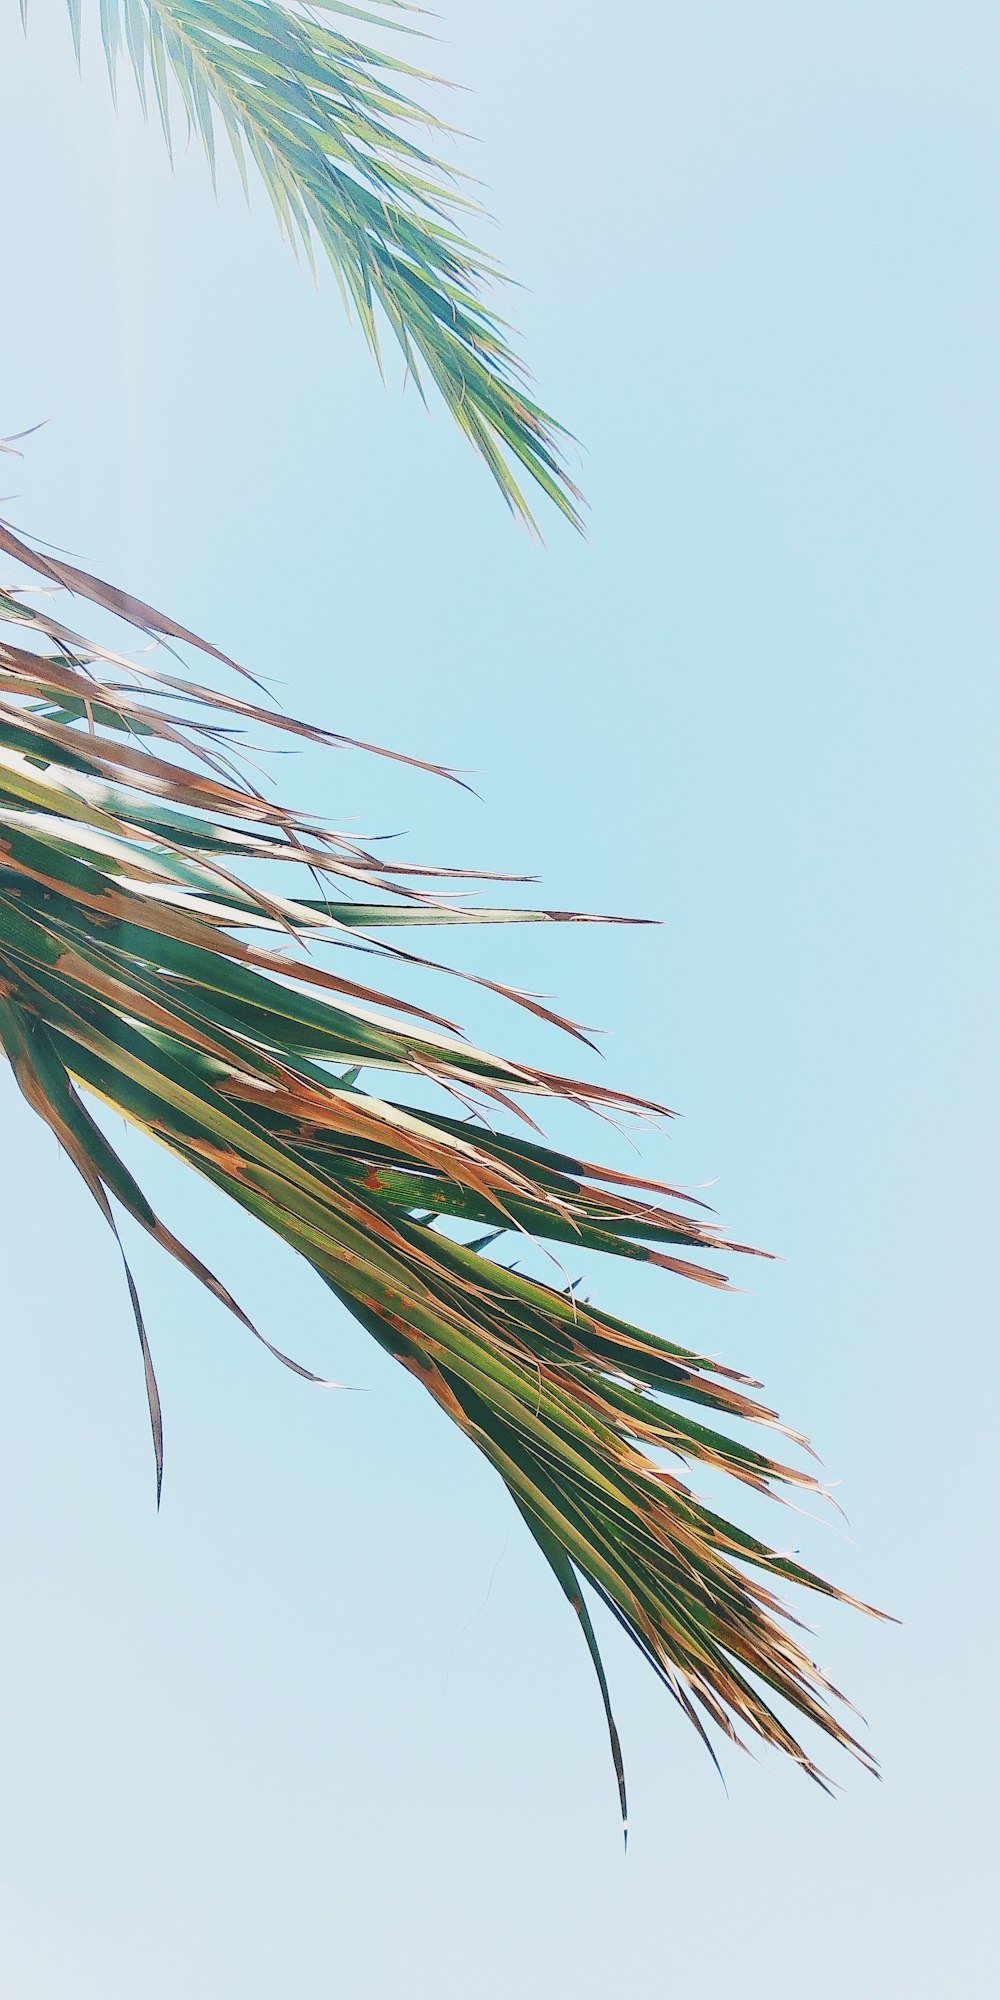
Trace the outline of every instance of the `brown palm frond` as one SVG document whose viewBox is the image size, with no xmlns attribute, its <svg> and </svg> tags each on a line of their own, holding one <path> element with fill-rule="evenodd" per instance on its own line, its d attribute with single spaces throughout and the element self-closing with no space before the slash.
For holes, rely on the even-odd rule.
<svg viewBox="0 0 1000 2000">
<path fill-rule="evenodd" d="M 817 1490 L 814 1475 L 772 1452 L 769 1438 L 785 1433 L 747 1378 L 579 1298 L 572 1287 L 510 1267 L 498 1245 L 523 1242 L 597 1250 L 723 1287 L 719 1259 L 746 1247 L 725 1241 L 703 1205 L 681 1190 L 552 1149 L 536 1130 L 546 1099 L 638 1119 L 659 1109 L 611 1087 L 517 1063 L 469 1044 L 456 1024 L 398 994 L 393 976 L 420 959 L 395 941 L 414 925 L 579 920 L 570 912 L 469 907 L 447 899 L 483 877 L 386 861 L 364 843 L 273 800 L 248 778 L 236 730 L 250 723 L 333 747 L 347 740 L 272 713 L 240 679 L 219 690 L 82 637 L 75 612 L 54 613 L 67 596 L 229 669 L 225 655 L 142 603 L 37 548 L 0 523 L 0 550 L 15 572 L 0 596 L 0 1035 L 25 1098 L 54 1131 L 113 1228 L 124 1210 L 250 1327 L 245 1307 L 162 1223 L 94 1115 L 95 1099 L 156 1138 L 301 1254 L 376 1341 L 416 1377 L 497 1469 L 580 1620 L 601 1682 L 624 1807 L 622 1762 L 597 1643 L 580 1584 L 584 1579 L 620 1621 L 698 1730 L 762 1736 L 819 1779 L 822 1774 L 794 1731 L 796 1715 L 873 1768 L 776 1590 L 789 1583 L 853 1604 L 856 1600 L 719 1515 L 693 1492 L 685 1467 L 698 1466 L 764 1493 Z M 162 1435 L 155 1377 L 135 1287 L 128 1278 L 142 1343 L 160 1482 Z M 495 981 L 484 984 L 553 1021 L 552 1009 Z M 441 1093 L 432 1109 L 405 1101 L 412 1079 Z M 372 955 L 392 987 L 371 984 Z M 25 591 L 25 569 L 46 588 Z"/>
</svg>

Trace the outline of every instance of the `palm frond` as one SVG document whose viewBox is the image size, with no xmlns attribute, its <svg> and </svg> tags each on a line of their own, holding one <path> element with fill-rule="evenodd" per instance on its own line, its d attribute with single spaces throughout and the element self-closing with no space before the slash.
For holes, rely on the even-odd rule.
<svg viewBox="0 0 1000 2000">
<path fill-rule="evenodd" d="M 366 844 L 272 800 L 247 775 L 238 732 L 250 725 L 341 748 L 347 740 L 271 712 L 234 678 L 228 690 L 87 640 L 53 608 L 68 593 L 167 643 L 193 646 L 218 665 L 227 657 L 155 610 L 37 548 L 0 523 L 0 552 L 15 567 L 0 606 L 0 1038 L 25 1097 L 55 1133 L 113 1228 L 123 1210 L 254 1330 L 245 1308 L 160 1219 L 98 1122 L 92 1100 L 110 1106 L 223 1191 L 302 1255 L 373 1338 L 412 1373 L 496 1468 L 582 1624 L 605 1698 L 624 1811 L 622 1759 L 581 1579 L 616 1616 L 698 1730 L 761 1736 L 822 1777 L 794 1730 L 796 1714 L 872 1767 L 776 1592 L 783 1583 L 857 1602 L 707 1506 L 678 1469 L 690 1464 L 765 1493 L 817 1490 L 813 1475 L 771 1454 L 765 1435 L 783 1430 L 748 1378 L 584 1300 L 548 1266 L 548 1276 L 512 1267 L 510 1249 L 566 1245 L 641 1260 L 697 1282 L 725 1285 L 716 1260 L 732 1250 L 701 1203 L 682 1191 L 547 1146 L 532 1118 L 548 1100 L 639 1119 L 658 1109 L 617 1090 L 511 1061 L 470 1045 L 456 1025 L 365 976 L 373 955 L 388 975 L 428 962 L 398 943 L 400 926 L 576 919 L 569 912 L 478 907 L 462 899 L 482 877 L 383 859 Z M 160 1484 L 163 1433 L 153 1367 L 135 1287 L 128 1277 L 142 1345 Z M 534 996 L 493 988 L 551 1021 L 558 1018 Z M 336 955 L 363 949 L 365 964 Z"/>
<path fill-rule="evenodd" d="M 472 242 L 466 225 L 478 211 L 463 177 L 442 162 L 439 148 L 451 131 L 412 94 L 440 81 L 351 31 L 357 26 L 414 35 L 417 11 L 400 0 L 374 0 L 367 9 L 332 0 L 307 7 L 292 0 L 100 0 L 101 33 L 113 85 L 126 50 L 143 104 L 155 102 L 168 147 L 172 146 L 171 87 L 205 150 L 214 179 L 219 136 L 229 141 L 246 191 L 254 174 L 267 190 L 282 232 L 312 260 L 317 247 L 328 259 L 377 359 L 380 355 L 379 313 L 384 317 L 419 388 L 426 371 L 459 426 L 487 464 L 513 512 L 533 524 L 522 482 L 524 474 L 578 527 L 580 497 L 565 467 L 568 434 L 534 401 L 508 325 L 492 302 L 501 272 Z M 82 0 L 68 0 L 77 55 L 81 49 Z"/>
</svg>

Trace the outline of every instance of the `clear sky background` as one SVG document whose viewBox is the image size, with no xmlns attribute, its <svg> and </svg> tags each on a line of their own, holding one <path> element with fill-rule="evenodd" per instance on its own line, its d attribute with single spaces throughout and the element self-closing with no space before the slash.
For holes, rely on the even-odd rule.
<svg viewBox="0 0 1000 2000">
<path fill-rule="evenodd" d="M 899 1630 L 819 1607 L 819 1656 L 865 1712 L 884 1783 L 839 1762 L 836 1804 L 772 1756 L 723 1755 L 728 1791 L 636 1654 L 605 1635 L 630 1778 L 633 1836 L 624 1860 L 599 1699 L 573 1622 L 488 1468 L 294 1263 L 148 1147 L 130 1147 L 165 1213 L 246 1295 L 271 1338 L 368 1393 L 324 1396 L 283 1372 L 145 1242 L 134 1245 L 166 1407 L 166 1487 L 157 1518 L 139 1356 L 113 1246 L 55 1147 L 2 1078 L 3 1361 L 0 1419 L 0 1986 L 19 2000 L 509 2000 L 626 1993 L 922 2000 L 996 1992 L 996 1408 L 998 257 L 1000 26 L 988 0 L 666 4 L 445 0 L 435 64 L 470 87 L 454 110 L 470 128 L 542 398 L 582 439 L 590 542 L 548 519 L 543 552 L 518 531 L 441 411 L 382 387 L 327 278 L 316 291 L 227 172 L 217 204 L 195 152 L 171 169 L 124 83 L 116 121 L 92 34 L 80 83 L 61 0 L 32 0 L 27 45 L 10 0 L 0 15 L 1 431 L 49 422 L 3 475 L 9 516 L 218 639 L 320 721 L 475 769 L 484 803 L 354 756 L 281 765 L 284 789 L 368 830 L 405 829 L 421 856 L 538 870 L 549 903 L 657 914 L 662 931 L 494 934 L 461 941 L 466 962 L 542 987 L 603 1028 L 613 1077 L 686 1113 L 646 1154 L 659 1170 L 715 1187 L 728 1226 L 783 1253 L 730 1300 L 608 1269 L 602 1296 L 761 1374 L 784 1415 L 813 1435 L 851 1524 L 770 1513 L 770 1532 L 902 1618 Z M 542 1056 L 554 1042 L 468 998 L 468 1024 Z"/>
</svg>

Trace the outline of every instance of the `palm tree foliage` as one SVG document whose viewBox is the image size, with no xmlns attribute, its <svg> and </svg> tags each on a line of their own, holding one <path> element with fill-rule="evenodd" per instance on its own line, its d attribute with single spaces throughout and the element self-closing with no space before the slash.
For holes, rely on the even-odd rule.
<svg viewBox="0 0 1000 2000">
<path fill-rule="evenodd" d="M 400 346 L 408 372 L 419 386 L 426 370 L 461 429 L 488 465 L 511 508 L 530 524 L 532 517 L 519 480 L 525 472 L 565 516 L 579 524 L 579 495 L 564 466 L 565 432 L 534 402 L 508 326 L 490 302 L 499 274 L 494 262 L 472 245 L 465 226 L 477 209 L 463 178 L 440 160 L 440 146 L 451 131 L 411 94 L 434 79 L 395 54 L 356 37 L 357 25 L 413 36 L 416 11 L 403 0 L 373 0 L 368 9 L 330 0 L 303 7 L 292 0 L 100 0 L 100 28 L 113 85 L 126 50 L 144 107 L 154 101 L 169 148 L 172 144 L 171 87 L 206 152 L 214 179 L 218 137 L 228 139 L 248 194 L 250 167 L 266 188 L 282 231 L 313 260 L 316 248 L 329 259 L 375 355 L 380 351 L 378 307 Z M 84 0 L 67 0 L 77 53 L 81 52 Z"/>
<path fill-rule="evenodd" d="M 857 1602 L 709 1507 L 677 1469 L 691 1463 L 765 1493 L 819 1490 L 813 1475 L 770 1455 L 763 1433 L 784 1432 L 747 1377 L 602 1310 L 562 1276 L 565 1246 L 640 1260 L 702 1284 L 727 1282 L 703 1257 L 731 1251 L 702 1204 L 680 1190 L 549 1147 L 533 1117 L 547 1099 L 630 1120 L 653 1117 L 659 1108 L 617 1091 L 476 1049 L 454 1023 L 378 986 L 346 952 L 361 952 L 389 975 L 433 963 L 399 942 L 403 928 L 474 923 L 584 921 L 568 912 L 480 907 L 469 894 L 490 877 L 388 861 L 366 844 L 274 801 L 251 775 L 245 728 L 342 748 L 348 741 L 263 706 L 227 656 L 149 606 L 30 544 L 0 522 L 0 552 L 14 565 L 0 607 L 0 1039 L 21 1090 L 76 1166 L 116 1237 L 123 1210 L 270 1347 L 228 1288 L 158 1217 L 94 1110 L 107 1105 L 218 1187 L 302 1256 L 380 1346 L 407 1368 L 496 1468 L 579 1619 L 601 1686 L 625 1816 L 623 1763 L 583 1579 L 625 1628 L 696 1728 L 764 1738 L 825 1783 L 795 1731 L 796 1714 L 873 1768 L 775 1589 L 784 1583 Z M 565 435 L 533 401 L 490 289 L 499 274 L 465 234 L 471 201 L 436 153 L 445 131 L 411 95 L 428 79 L 356 30 L 414 29 L 409 7 L 386 0 L 359 9 L 335 0 L 100 0 L 100 27 L 113 83 L 125 49 L 143 101 L 155 100 L 169 146 L 173 94 L 214 165 L 219 134 L 264 183 L 286 235 L 329 258 L 376 354 L 381 314 L 417 381 L 428 374 L 517 513 L 530 520 L 524 473 L 574 522 L 579 498 L 564 469 Z M 82 633 L 55 614 L 65 593 L 170 648 L 193 649 L 213 665 L 210 683 Z M 143 1358 L 160 1492 L 163 1457 L 161 1408 L 139 1295 L 124 1262 Z M 582 1031 L 533 996 L 477 981 L 584 1041 Z M 527 1244 L 545 1252 L 541 1276 L 511 1260 Z M 68 0 L 79 55 L 82 0 Z"/>
<path fill-rule="evenodd" d="M 240 735 L 248 726 L 333 746 L 346 741 L 277 714 L 254 699 L 226 656 L 147 606 L 26 542 L 0 523 L 0 550 L 13 567 L 0 602 L 0 1036 L 22 1092 L 73 1161 L 113 1230 L 122 1209 L 255 1332 L 244 1305 L 161 1221 L 95 1116 L 94 1099 L 152 1136 L 298 1251 L 379 1345 L 410 1371 L 496 1468 L 579 1619 L 601 1683 L 625 1808 L 621 1756 L 581 1578 L 619 1620 L 696 1727 L 760 1735 L 821 1777 L 793 1730 L 795 1713 L 871 1766 L 775 1589 L 785 1583 L 856 1602 L 706 1505 L 677 1468 L 690 1464 L 766 1493 L 818 1490 L 811 1474 L 770 1455 L 765 1433 L 782 1429 L 746 1377 L 581 1299 L 556 1264 L 563 1245 L 638 1259 L 699 1283 L 725 1284 L 710 1258 L 743 1247 L 723 1241 L 702 1204 L 680 1191 L 546 1146 L 533 1117 L 548 1100 L 638 1119 L 657 1109 L 613 1089 L 530 1067 L 472 1047 L 453 1024 L 369 980 L 372 954 L 388 977 L 421 960 L 397 941 L 402 926 L 563 920 L 567 912 L 477 907 L 467 896 L 479 878 L 384 859 L 371 847 L 272 800 L 250 777 Z M 67 592 L 172 648 L 196 647 L 211 664 L 212 686 L 85 638 L 53 610 Z M 137 1290 L 128 1275 L 146 1372 L 159 1484 L 162 1462 L 161 1410 Z M 541 1277 L 511 1266 L 526 1244 L 553 1248 Z M 534 996 L 508 992 L 511 1001 L 556 1020 Z"/>
</svg>

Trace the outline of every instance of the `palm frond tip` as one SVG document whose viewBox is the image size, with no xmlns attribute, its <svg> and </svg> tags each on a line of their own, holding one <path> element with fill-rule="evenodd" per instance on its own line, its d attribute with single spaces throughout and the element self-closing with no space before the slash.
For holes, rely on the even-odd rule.
<svg viewBox="0 0 1000 2000">
<path fill-rule="evenodd" d="M 487 1253 L 498 1233 L 636 1258 L 710 1285 L 726 1281 L 703 1257 L 732 1251 L 700 1203 L 676 1189 L 551 1149 L 522 1114 L 547 1098 L 633 1117 L 653 1109 L 626 1093 L 509 1061 L 470 1045 L 455 1024 L 304 949 L 305 937 L 366 949 L 392 968 L 429 963 L 392 940 L 402 925 L 561 919 L 565 912 L 462 908 L 443 898 L 479 878 L 379 859 L 367 846 L 265 797 L 241 768 L 233 726 L 271 724 L 309 741 L 345 742 L 227 692 L 93 644 L 53 613 L 56 591 L 87 599 L 152 635 L 183 638 L 217 661 L 226 657 L 142 603 L 36 549 L 0 523 L 0 553 L 44 582 L 40 592 L 10 582 L 0 596 L 0 1033 L 22 1091 L 75 1163 L 110 1224 L 123 1209 L 253 1330 L 249 1317 L 218 1278 L 162 1224 L 90 1109 L 95 1098 L 151 1134 L 303 1255 L 353 1315 L 431 1394 L 495 1466 L 578 1616 L 600 1677 L 625 1809 L 621 1758 L 595 1635 L 579 1584 L 584 1578 L 623 1625 L 698 1730 L 757 1734 L 821 1777 L 787 1717 L 798 1714 L 873 1769 L 774 1590 L 782 1583 L 857 1602 L 709 1508 L 666 1459 L 723 1473 L 762 1493 L 815 1488 L 812 1476 L 726 1429 L 727 1419 L 781 1429 L 746 1377 L 579 1299 L 572 1286 L 509 1268 Z M 362 1087 L 358 1077 L 377 1073 L 440 1087 L 436 1109 Z M 142 1345 L 160 1480 L 162 1424 L 148 1343 L 130 1276 Z M 273 885 L 282 868 L 311 871 L 310 896 Z M 487 1114 L 522 1111 L 510 1130 L 467 1116 L 471 1104 Z M 497 985 L 511 999 L 555 1021 L 542 1002 Z M 439 1219 L 472 1232 L 464 1243 L 434 1226 Z"/>
<path fill-rule="evenodd" d="M 169 149 L 178 107 L 203 145 L 214 179 L 219 136 L 228 141 L 248 195 L 253 177 L 264 184 L 282 233 L 313 262 L 317 250 L 327 258 L 376 358 L 380 358 L 379 315 L 398 343 L 406 369 L 418 386 L 429 376 L 458 425 L 487 465 L 512 511 L 533 526 L 524 475 L 577 527 L 582 499 L 565 466 L 569 435 L 535 402 L 509 326 L 493 304 L 501 272 L 472 242 L 467 226 L 480 213 L 463 176 L 443 163 L 439 148 L 451 131 L 412 94 L 439 80 L 352 32 L 355 27 L 413 34 L 420 10 L 382 0 L 363 10 L 336 0 L 309 7 L 292 0 L 100 0 L 101 33 L 113 86 L 126 53 L 144 106 L 155 105 Z M 82 0 L 67 0 L 78 57 L 81 49 Z"/>
</svg>

